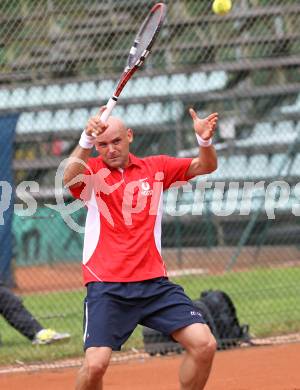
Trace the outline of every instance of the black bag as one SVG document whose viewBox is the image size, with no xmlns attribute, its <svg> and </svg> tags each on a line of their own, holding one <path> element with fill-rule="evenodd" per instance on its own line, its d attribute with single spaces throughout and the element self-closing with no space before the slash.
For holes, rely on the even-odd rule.
<svg viewBox="0 0 300 390">
<path fill-rule="evenodd" d="M 217 341 L 219 349 L 225 349 L 239 344 L 242 342 L 250 343 L 249 326 L 247 325 L 240 325 L 237 316 L 236 309 L 229 295 L 222 291 L 218 290 L 211 290 L 202 292 L 199 301 L 193 301 L 198 306 Z"/>
<path fill-rule="evenodd" d="M 153 356 L 157 354 L 164 355 L 168 353 L 174 352 L 179 354 L 184 350 L 179 343 L 178 343 L 169 336 L 162 333 L 153 329 L 143 326 L 143 340 L 144 344 L 145 352 Z"/>
<path fill-rule="evenodd" d="M 217 290 L 209 290 L 201 293 L 200 299 L 193 301 L 194 305 L 198 308 L 211 331 L 216 339 L 218 345 L 218 349 L 227 349 L 238 345 L 242 342 L 251 343 L 249 333 L 249 326 L 239 324 L 235 307 L 231 299 L 225 292 Z M 151 355 L 159 354 L 163 355 L 169 352 L 175 352 L 180 353 L 183 348 L 170 337 L 150 328 L 143 327 L 143 338 L 145 351 Z"/>
</svg>

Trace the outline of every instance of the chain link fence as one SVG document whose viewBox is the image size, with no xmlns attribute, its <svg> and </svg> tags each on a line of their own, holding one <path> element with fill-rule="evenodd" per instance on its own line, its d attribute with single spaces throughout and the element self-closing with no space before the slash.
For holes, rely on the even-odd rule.
<svg viewBox="0 0 300 390">
<path fill-rule="evenodd" d="M 132 151 L 139 156 L 154 154 L 167 154 L 180 157 L 195 156 L 198 150 L 188 109 L 192 105 L 202 118 L 215 111 L 219 112 L 220 119 L 214 142 L 218 156 L 218 168 L 213 174 L 193 180 L 183 188 L 165 193 L 162 242 L 164 258 L 171 278 L 182 285 L 191 298 L 198 299 L 202 290 L 221 289 L 229 294 L 236 306 L 239 319 L 250 326 L 250 333 L 257 338 L 298 332 L 300 327 L 299 277 L 300 153 L 300 5 L 298 0 L 234 0 L 232 12 L 224 16 L 214 15 L 211 10 L 212 1 L 169 0 L 167 18 L 162 31 L 145 65 L 127 85 L 113 114 L 122 118 L 135 135 Z M 71 341 L 63 346 L 56 345 L 28 347 L 27 340 L 1 320 L 1 364 L 35 361 L 41 362 L 82 355 L 82 302 L 84 295 L 80 266 L 83 240 L 82 228 L 85 220 L 85 209 L 81 207 L 71 213 L 68 208 L 74 201 L 63 188 L 57 173 L 59 165 L 73 150 L 89 117 L 95 114 L 111 95 L 125 63 L 134 36 L 147 11 L 156 1 L 136 0 L 121 1 L 113 0 L 2 0 L 0 6 L 0 118 L 16 118 L 13 164 L 15 194 L 12 226 L 13 238 L 12 266 L 15 291 L 22 296 L 25 305 L 44 326 L 71 333 Z M 137 330 L 123 348 L 129 357 L 143 348 L 141 328 Z"/>
</svg>

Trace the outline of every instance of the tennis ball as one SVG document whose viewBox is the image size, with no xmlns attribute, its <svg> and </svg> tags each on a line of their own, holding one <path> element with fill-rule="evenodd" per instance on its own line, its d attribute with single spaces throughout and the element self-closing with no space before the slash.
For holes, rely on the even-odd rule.
<svg viewBox="0 0 300 390">
<path fill-rule="evenodd" d="M 219 15 L 223 15 L 227 13 L 231 10 L 232 6 L 232 4 L 231 0 L 214 0 L 212 7 L 212 9 L 214 13 Z"/>
</svg>

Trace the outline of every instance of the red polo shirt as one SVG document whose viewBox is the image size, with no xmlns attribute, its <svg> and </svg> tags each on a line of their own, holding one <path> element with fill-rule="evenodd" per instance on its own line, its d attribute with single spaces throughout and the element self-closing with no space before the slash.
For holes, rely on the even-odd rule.
<svg viewBox="0 0 300 390">
<path fill-rule="evenodd" d="M 83 199 L 88 209 L 86 221 L 83 255 L 83 274 L 85 284 L 92 281 L 123 282 L 141 281 L 166 275 L 166 268 L 161 255 L 161 230 L 163 191 L 169 188 L 172 183 L 191 179 L 185 175 L 193 158 L 176 158 L 163 155 L 140 158 L 130 154 L 130 163 L 124 170 L 110 168 L 103 162 L 101 157 L 88 159 L 88 168 L 85 172 L 84 184 L 70 190 L 74 197 Z"/>
</svg>

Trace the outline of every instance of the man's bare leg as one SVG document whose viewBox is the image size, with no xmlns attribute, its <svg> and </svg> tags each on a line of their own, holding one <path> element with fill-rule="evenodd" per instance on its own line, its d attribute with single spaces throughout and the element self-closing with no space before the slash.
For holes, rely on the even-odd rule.
<svg viewBox="0 0 300 390">
<path fill-rule="evenodd" d="M 94 347 L 86 349 L 85 358 L 83 364 L 78 373 L 75 390 L 103 390 L 103 377 L 109 364 L 110 359 L 112 352 L 111 348 L 105 347 Z"/>
<path fill-rule="evenodd" d="M 176 331 L 172 335 L 175 340 L 176 340 L 185 348 L 186 352 L 181 365 L 179 375 L 181 390 L 202 390 L 207 382 L 211 369 L 214 356 L 216 349 L 216 342 L 207 325 L 201 324 L 193 324 Z"/>
</svg>

